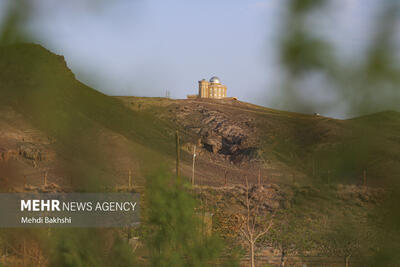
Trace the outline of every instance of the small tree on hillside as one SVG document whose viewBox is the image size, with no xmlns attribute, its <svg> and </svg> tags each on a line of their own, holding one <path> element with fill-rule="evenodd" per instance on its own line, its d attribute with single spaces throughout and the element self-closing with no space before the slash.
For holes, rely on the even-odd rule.
<svg viewBox="0 0 400 267">
<path fill-rule="evenodd" d="M 239 214 L 240 221 L 240 226 L 239 228 L 242 235 L 245 239 L 249 246 L 250 261 L 251 267 L 256 267 L 255 260 L 255 246 L 257 241 L 262 237 L 268 233 L 271 228 L 273 224 L 272 218 L 267 225 L 264 225 L 259 214 L 260 201 L 252 203 L 249 194 L 249 186 L 247 176 L 246 179 L 246 183 L 245 202 L 246 210 L 245 215 Z"/>
</svg>

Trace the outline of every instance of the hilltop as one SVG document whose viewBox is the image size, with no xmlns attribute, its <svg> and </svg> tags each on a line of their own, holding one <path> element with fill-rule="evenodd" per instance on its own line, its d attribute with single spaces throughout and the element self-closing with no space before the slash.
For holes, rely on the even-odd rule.
<svg viewBox="0 0 400 267">
<path fill-rule="evenodd" d="M 368 169 L 368 183 L 379 184 L 385 177 L 396 175 L 394 166 L 398 163 L 400 114 L 395 112 L 385 112 L 348 120 L 340 120 L 319 116 L 270 109 L 231 99 L 224 100 L 196 99 L 175 100 L 166 98 L 114 97 L 105 95 L 85 85 L 77 80 L 62 56 L 58 56 L 38 45 L 23 44 L 0 47 L 0 165 L 3 183 L 11 187 L 21 185 L 25 176 L 29 184 L 40 184 L 46 174 L 52 182 L 66 186 L 72 183 L 84 184 L 125 184 L 130 170 L 136 184 L 142 184 L 144 175 L 148 170 L 166 162 L 173 171 L 175 130 L 179 130 L 182 141 L 182 173 L 189 178 L 192 174 L 192 155 L 195 144 L 197 149 L 195 176 L 197 184 L 210 185 L 222 185 L 227 181 L 231 184 L 243 183 L 244 176 L 255 183 L 260 173 L 262 182 L 289 184 L 295 182 L 307 182 L 317 179 L 324 183 L 339 181 L 343 183 L 362 183 L 363 170 Z"/>
<path fill-rule="evenodd" d="M 346 120 L 341 120 L 320 116 L 276 110 L 247 103 L 232 99 L 221 100 L 205 99 L 192 99 L 176 100 L 163 98 L 117 97 L 129 108 L 135 111 L 150 112 L 163 121 L 173 123 L 183 136 L 183 149 L 189 154 L 193 154 L 193 146 L 197 147 L 197 162 L 196 175 L 207 184 L 224 184 L 226 171 L 228 183 L 242 183 L 245 176 L 253 183 L 257 182 L 260 173 L 262 181 L 283 184 L 318 182 L 325 183 L 336 182 L 362 185 L 365 171 L 369 185 L 383 185 L 383 181 L 397 178 L 396 166 L 399 160 L 398 150 L 400 145 L 398 141 L 400 113 L 392 111 L 383 112 Z M 190 176 L 191 158 L 188 154 L 185 159 L 187 164 L 186 173 Z"/>
</svg>

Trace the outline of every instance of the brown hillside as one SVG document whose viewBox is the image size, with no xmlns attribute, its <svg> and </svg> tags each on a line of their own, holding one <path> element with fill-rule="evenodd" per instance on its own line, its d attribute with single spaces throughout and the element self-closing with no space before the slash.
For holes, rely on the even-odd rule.
<svg viewBox="0 0 400 267">
<path fill-rule="evenodd" d="M 398 113 L 394 112 L 379 113 L 351 120 L 337 120 L 325 117 L 275 110 L 231 99 L 223 100 L 194 99 L 176 100 L 162 98 L 112 97 L 99 93 L 76 80 L 63 58 L 37 45 L 0 46 L 0 177 L 3 188 L 22 186 L 25 180 L 32 185 L 41 185 L 47 172 L 48 181 L 67 186 L 73 183 L 91 183 L 108 186 L 127 185 L 129 169 L 135 185 L 142 185 L 145 173 L 165 162 L 174 170 L 175 151 L 174 134 L 178 128 L 182 141 L 182 173 L 188 178 L 192 176 L 192 155 L 195 144 L 197 148 L 195 171 L 195 184 L 218 185 L 243 183 L 245 176 L 252 183 L 257 183 L 259 175 L 262 183 L 291 184 L 295 182 L 306 182 L 313 178 L 326 184 L 334 181 L 359 184 L 363 182 L 363 172 L 367 172 L 368 184 L 377 184 L 389 177 L 397 178 L 399 142 Z"/>
</svg>

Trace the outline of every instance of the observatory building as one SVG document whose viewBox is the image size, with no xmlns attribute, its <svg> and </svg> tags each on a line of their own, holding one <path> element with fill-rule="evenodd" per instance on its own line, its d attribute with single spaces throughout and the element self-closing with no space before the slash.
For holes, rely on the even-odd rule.
<svg viewBox="0 0 400 267">
<path fill-rule="evenodd" d="M 199 83 L 198 94 L 194 95 L 187 95 L 187 98 L 191 99 L 198 98 L 205 98 L 222 99 L 227 97 L 227 86 L 222 84 L 221 83 L 219 78 L 215 76 L 213 76 L 208 82 L 206 79 L 202 79 L 202 80 L 197 83 Z"/>
<path fill-rule="evenodd" d="M 225 98 L 227 94 L 227 88 L 225 85 L 221 84 L 220 80 L 218 77 L 214 76 L 208 81 L 204 79 L 200 81 L 199 82 L 199 92 L 198 97 L 203 98 L 213 98 L 218 99 Z"/>
<path fill-rule="evenodd" d="M 214 76 L 208 81 L 204 79 L 200 81 L 199 82 L 199 90 L 198 97 L 201 98 L 208 98 L 221 99 L 226 97 L 227 95 L 227 88 L 225 85 L 221 84 L 220 80 L 218 77 Z"/>
</svg>

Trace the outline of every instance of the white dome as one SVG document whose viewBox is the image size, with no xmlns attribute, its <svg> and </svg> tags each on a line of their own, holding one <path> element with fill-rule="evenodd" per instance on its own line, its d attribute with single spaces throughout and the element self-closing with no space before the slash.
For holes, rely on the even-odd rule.
<svg viewBox="0 0 400 267">
<path fill-rule="evenodd" d="M 212 83 L 220 83 L 220 79 L 218 77 L 214 76 L 210 79 L 211 84 Z"/>
</svg>

